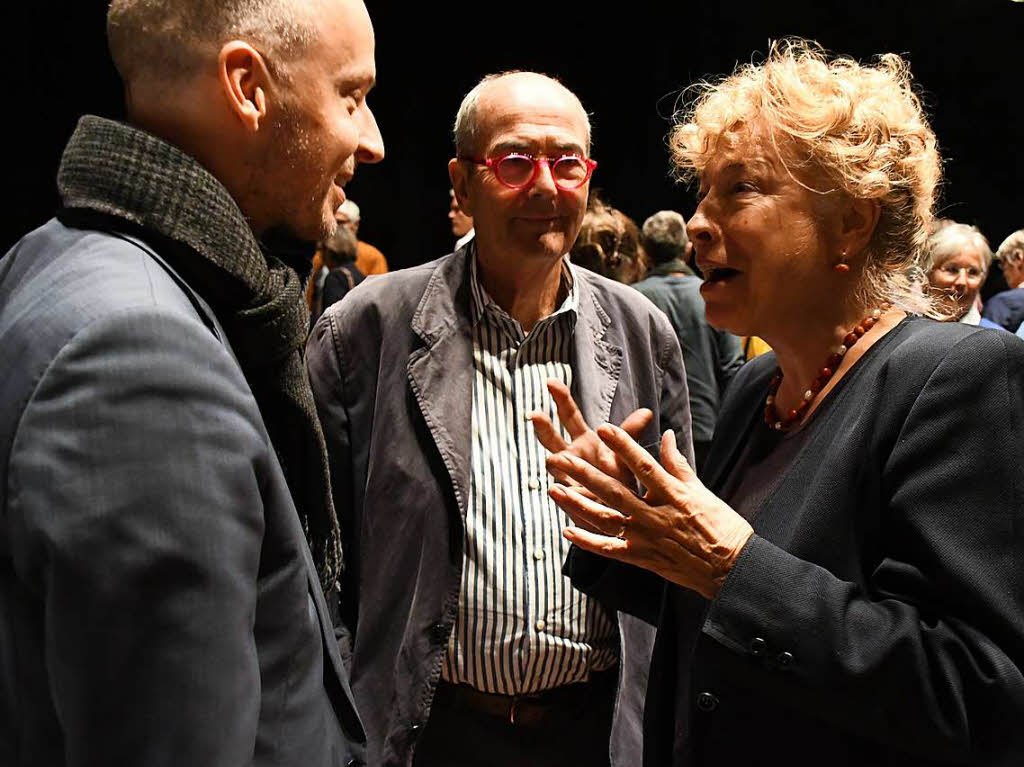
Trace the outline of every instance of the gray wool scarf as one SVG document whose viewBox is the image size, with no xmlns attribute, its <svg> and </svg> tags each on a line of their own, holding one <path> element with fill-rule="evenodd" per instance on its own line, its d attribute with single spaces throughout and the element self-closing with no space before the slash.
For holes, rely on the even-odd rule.
<svg viewBox="0 0 1024 767">
<path fill-rule="evenodd" d="M 58 176 L 58 187 L 65 210 L 96 213 L 114 224 L 126 222 L 125 231 L 139 228 L 157 235 L 172 247 L 155 249 L 216 312 L 257 401 L 301 519 L 325 593 L 329 595 L 339 579 L 342 560 L 339 526 L 332 501 L 326 447 L 302 356 L 309 325 L 308 312 L 297 272 L 261 250 L 245 217 L 224 186 L 197 161 L 165 141 L 132 126 L 93 116 L 82 117 L 64 152 Z"/>
</svg>

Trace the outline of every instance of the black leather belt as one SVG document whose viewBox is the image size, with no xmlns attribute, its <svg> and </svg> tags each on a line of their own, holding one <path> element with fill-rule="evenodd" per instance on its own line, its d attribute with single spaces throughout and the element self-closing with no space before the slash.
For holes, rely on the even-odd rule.
<svg viewBox="0 0 1024 767">
<path fill-rule="evenodd" d="M 532 727 L 540 725 L 553 713 L 566 711 L 600 703 L 602 693 L 608 696 L 614 695 L 618 675 L 616 666 L 607 670 L 593 673 L 587 681 L 570 684 L 534 693 L 506 695 L 483 692 L 466 685 L 439 682 L 434 698 L 434 705 L 452 709 L 472 710 L 502 719 L 515 726 Z"/>
</svg>

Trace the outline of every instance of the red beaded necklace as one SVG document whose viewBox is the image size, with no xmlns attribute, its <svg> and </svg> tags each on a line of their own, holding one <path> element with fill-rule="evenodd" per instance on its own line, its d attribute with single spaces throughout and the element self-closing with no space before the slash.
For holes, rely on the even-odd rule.
<svg viewBox="0 0 1024 767">
<path fill-rule="evenodd" d="M 765 422 L 769 427 L 779 431 L 787 430 L 800 420 L 813 400 L 833 376 L 846 353 L 862 336 L 876 324 L 882 313 L 882 309 L 876 309 L 859 323 L 844 337 L 843 342 L 827 359 L 824 366 L 805 392 L 802 401 L 784 417 L 779 415 L 775 406 L 775 397 L 784 378 L 780 368 L 770 383 L 764 414 Z"/>
</svg>

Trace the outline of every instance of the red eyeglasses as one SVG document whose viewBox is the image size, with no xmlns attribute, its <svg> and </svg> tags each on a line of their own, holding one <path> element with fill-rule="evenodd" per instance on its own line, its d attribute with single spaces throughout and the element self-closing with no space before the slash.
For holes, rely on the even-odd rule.
<svg viewBox="0 0 1024 767">
<path fill-rule="evenodd" d="M 597 165 L 596 161 L 573 154 L 563 155 L 553 160 L 520 153 L 508 153 L 497 157 L 479 158 L 458 158 L 462 160 L 485 166 L 493 172 L 500 183 L 509 188 L 518 190 L 528 187 L 534 183 L 539 173 L 542 164 L 548 168 L 556 187 L 564 191 L 574 190 L 585 184 L 590 178 Z"/>
</svg>

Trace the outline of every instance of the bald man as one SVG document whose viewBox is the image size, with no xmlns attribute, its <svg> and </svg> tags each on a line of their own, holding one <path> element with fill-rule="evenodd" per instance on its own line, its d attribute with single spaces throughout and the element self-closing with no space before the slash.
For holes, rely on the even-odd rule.
<svg viewBox="0 0 1024 767">
<path fill-rule="evenodd" d="M 549 498 L 544 444 L 556 449 L 606 420 L 624 424 L 646 445 L 670 427 L 687 443 L 690 429 L 686 384 L 678 341 L 665 317 L 633 290 L 573 266 L 566 257 L 581 227 L 592 170 L 589 120 L 578 98 L 556 81 L 530 72 L 487 77 L 466 95 L 455 123 L 456 156 L 448 167 L 458 206 L 473 217 L 477 236 L 461 249 L 432 263 L 371 279 L 320 318 L 307 347 L 307 362 L 330 453 L 335 500 L 346 545 L 343 619 L 351 641 L 353 688 L 366 724 L 370 765 L 636 765 L 640 758 L 640 727 L 653 630 L 637 616 L 619 614 L 574 588 L 561 571 L 569 549 L 560 531 L 568 521 Z M 657 595 L 657 586 L 640 578 L 637 587 Z"/>
<path fill-rule="evenodd" d="M 373 29 L 361 0 L 277 0 L 228 4 L 199 0 L 112 0 L 107 18 L 110 49 L 125 86 L 127 122 L 84 116 L 65 150 L 57 181 L 63 206 L 57 217 L 24 238 L 0 262 L 0 402 L 0 765 L 226 765 L 346 767 L 358 757 L 363 737 L 324 591 L 335 601 L 342 563 L 340 528 L 331 504 L 327 456 L 301 354 L 309 326 L 298 274 L 309 262 L 284 263 L 260 250 L 277 233 L 320 240 L 334 231 L 334 213 L 358 164 L 380 161 L 384 146 L 365 98 L 375 79 Z"/>
</svg>

